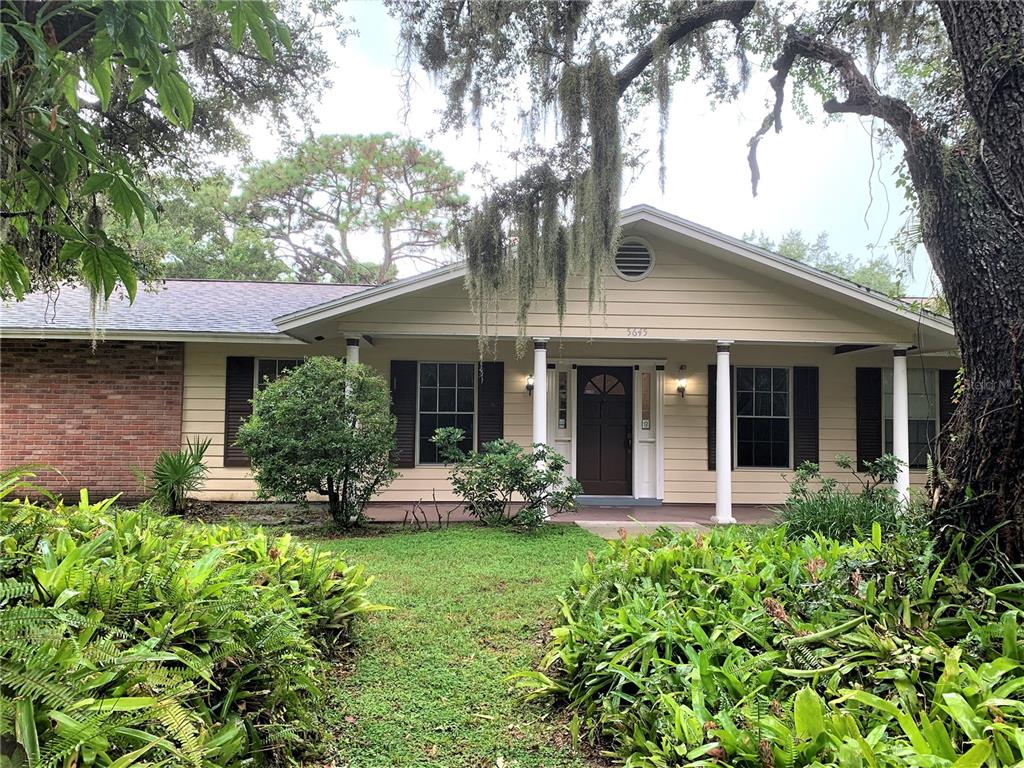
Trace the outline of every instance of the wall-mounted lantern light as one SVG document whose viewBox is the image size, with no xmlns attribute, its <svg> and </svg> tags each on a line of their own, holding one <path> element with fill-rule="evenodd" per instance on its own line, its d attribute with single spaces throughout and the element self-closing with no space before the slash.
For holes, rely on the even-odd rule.
<svg viewBox="0 0 1024 768">
<path fill-rule="evenodd" d="M 685 397 L 687 385 L 687 374 L 686 372 L 687 368 L 685 364 L 679 366 L 679 373 L 677 381 L 677 391 L 681 397 Z"/>
<path fill-rule="evenodd" d="M 526 389 L 529 395 L 532 396 L 534 389 L 534 384 L 535 384 L 533 375 L 528 375 L 526 379 Z"/>
</svg>

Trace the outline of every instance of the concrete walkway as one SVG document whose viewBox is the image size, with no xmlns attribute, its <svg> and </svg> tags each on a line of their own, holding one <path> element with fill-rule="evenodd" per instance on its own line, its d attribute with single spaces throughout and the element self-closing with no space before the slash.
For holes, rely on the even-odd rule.
<svg viewBox="0 0 1024 768">
<path fill-rule="evenodd" d="M 677 530 L 700 530 L 712 526 L 713 505 L 679 504 L 667 504 L 659 506 L 643 505 L 634 506 L 584 505 L 569 513 L 551 518 L 551 524 L 578 525 L 605 539 L 613 539 L 621 536 L 652 532 L 662 526 Z M 300 509 L 295 504 L 259 503 L 221 503 L 207 504 L 192 512 L 196 517 L 213 522 L 225 519 L 243 519 L 252 524 L 272 525 L 298 521 L 302 524 L 325 524 L 330 521 L 324 504 L 314 504 Z M 414 525 L 417 517 L 421 524 L 436 525 L 439 521 L 458 522 L 471 522 L 475 519 L 458 505 L 445 502 L 419 504 L 370 503 L 366 510 L 368 520 L 374 523 Z M 768 507 L 755 505 L 735 505 L 733 510 L 737 523 L 756 524 L 774 522 L 774 515 Z"/>
<path fill-rule="evenodd" d="M 554 522 L 571 522 L 605 539 L 612 539 L 643 534 L 649 534 L 661 527 L 679 531 L 690 531 L 705 530 L 712 527 L 713 505 L 695 505 L 669 504 L 660 506 L 590 506 L 582 507 L 570 514 L 554 518 Z M 734 507 L 734 516 L 739 524 L 759 524 L 773 522 L 774 516 L 770 509 L 762 506 L 747 505 Z"/>
<path fill-rule="evenodd" d="M 605 539 L 614 539 L 626 536 L 650 533 L 663 526 L 675 530 L 701 530 L 711 527 L 714 505 L 680 504 L 666 504 L 659 506 L 603 506 L 582 506 L 570 513 L 556 516 L 551 519 L 552 524 L 575 524 Z M 366 514 L 372 522 L 399 523 L 411 519 L 409 504 L 370 504 Z M 735 505 L 734 515 L 738 523 L 747 524 L 771 523 L 775 518 L 769 508 L 758 505 Z M 453 505 L 441 503 L 436 510 L 432 502 L 424 505 L 418 512 L 433 522 L 439 513 L 452 522 L 470 522 L 473 518 L 460 508 L 448 514 Z"/>
</svg>

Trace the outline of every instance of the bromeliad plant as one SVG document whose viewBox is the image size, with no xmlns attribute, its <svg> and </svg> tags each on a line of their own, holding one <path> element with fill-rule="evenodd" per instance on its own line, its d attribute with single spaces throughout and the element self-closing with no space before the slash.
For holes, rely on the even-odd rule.
<svg viewBox="0 0 1024 768">
<path fill-rule="evenodd" d="M 454 427 L 437 429 L 432 439 L 442 459 L 450 465 L 450 481 L 455 494 L 464 501 L 470 513 L 486 525 L 512 525 L 535 529 L 549 517 L 575 508 L 575 497 L 583 492 L 578 481 L 566 475 L 566 459 L 548 446 L 536 443 L 530 451 L 511 441 L 496 440 L 486 444 L 480 452 L 464 452 L 459 447 L 465 436 L 464 430 Z"/>
<path fill-rule="evenodd" d="M 876 523 L 869 539 L 843 543 L 820 536 L 792 539 L 784 529 L 719 528 L 706 535 L 661 533 L 614 543 L 600 555 L 577 566 L 543 669 L 517 675 L 530 696 L 558 699 L 573 711 L 576 730 L 628 766 L 846 767 L 974 768 L 1024 765 L 1024 631 L 1021 626 L 1024 584 L 992 584 L 971 569 L 972 553 L 954 550 L 942 560 L 933 555 L 927 536 L 917 533 L 886 540 Z"/>
<path fill-rule="evenodd" d="M 4 743 L 2 764 L 36 766 L 126 766 L 139 765 L 238 766 L 294 757 L 318 737 L 317 712 L 323 685 L 323 656 L 349 641 L 352 619 L 376 608 L 365 596 L 371 579 L 336 556 L 311 550 L 286 536 L 271 538 L 258 529 L 184 523 L 146 510 L 117 510 L 112 499 L 93 505 L 83 491 L 80 505 L 47 507 L 0 498 L 0 741 Z"/>
</svg>

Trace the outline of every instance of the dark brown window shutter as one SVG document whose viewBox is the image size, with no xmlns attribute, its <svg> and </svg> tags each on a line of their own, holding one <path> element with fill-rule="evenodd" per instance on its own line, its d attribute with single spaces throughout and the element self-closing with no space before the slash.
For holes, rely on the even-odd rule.
<svg viewBox="0 0 1024 768">
<path fill-rule="evenodd" d="M 500 362 L 482 362 L 480 368 L 480 377 L 477 390 L 477 450 L 481 450 L 486 443 L 503 438 L 504 392 L 504 363 Z"/>
<path fill-rule="evenodd" d="M 939 396 L 938 410 L 940 429 L 944 429 L 948 423 L 955 409 L 954 396 L 955 398 L 955 387 L 958 371 L 954 370 L 939 370 L 938 396 Z"/>
<path fill-rule="evenodd" d="M 231 357 L 226 358 L 225 420 L 224 467 L 250 467 L 250 459 L 240 447 L 233 445 L 242 422 L 252 414 L 252 401 L 254 386 L 254 357 Z"/>
<path fill-rule="evenodd" d="M 395 444 L 395 465 L 400 468 L 411 468 L 415 466 L 417 385 L 417 361 L 392 360 L 390 371 L 391 393 L 391 410 L 396 419 Z"/>
<path fill-rule="evenodd" d="M 717 365 L 708 365 L 708 387 L 707 438 L 708 470 L 716 470 L 716 433 L 717 377 Z M 730 365 L 730 413 L 733 413 L 732 396 L 732 386 L 734 367 Z"/>
<path fill-rule="evenodd" d="M 882 368 L 865 368 L 857 367 L 855 385 L 856 397 L 856 446 L 858 471 L 865 471 L 867 462 L 877 459 L 882 455 L 883 444 L 882 423 Z"/>
<path fill-rule="evenodd" d="M 798 467 L 807 460 L 819 464 L 819 369 L 815 367 L 793 367 L 793 374 L 793 453 L 794 467 Z"/>
</svg>

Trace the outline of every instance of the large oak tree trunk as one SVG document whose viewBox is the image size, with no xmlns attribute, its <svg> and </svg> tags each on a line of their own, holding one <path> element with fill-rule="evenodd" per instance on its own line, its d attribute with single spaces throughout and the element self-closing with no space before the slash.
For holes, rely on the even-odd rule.
<svg viewBox="0 0 1024 768">
<path fill-rule="evenodd" d="M 940 11 L 964 77 L 965 91 L 978 131 L 954 149 L 926 137 L 908 150 L 908 163 L 921 203 L 924 240 L 947 297 L 957 333 L 964 369 L 962 396 L 948 430 L 936 498 L 936 523 L 941 531 L 948 523 L 978 536 L 1001 524 L 997 545 L 1016 564 L 1024 563 L 1024 59 L 1024 2 L 940 3 Z"/>
</svg>

